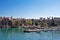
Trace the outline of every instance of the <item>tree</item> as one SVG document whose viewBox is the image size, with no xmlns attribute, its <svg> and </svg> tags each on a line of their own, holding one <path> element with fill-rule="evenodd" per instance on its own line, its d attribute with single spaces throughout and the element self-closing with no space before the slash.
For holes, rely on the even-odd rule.
<svg viewBox="0 0 60 40">
<path fill-rule="evenodd" d="M 32 20 L 28 20 L 26 21 L 27 25 L 32 25 Z"/>
<path fill-rule="evenodd" d="M 38 24 L 39 26 L 39 22 L 35 22 L 36 27 Z"/>
<path fill-rule="evenodd" d="M 52 16 L 51 26 L 55 26 L 55 23 L 53 18 Z"/>
<path fill-rule="evenodd" d="M 20 22 L 18 21 L 16 21 L 15 24 L 15 26 L 20 26 Z"/>
</svg>

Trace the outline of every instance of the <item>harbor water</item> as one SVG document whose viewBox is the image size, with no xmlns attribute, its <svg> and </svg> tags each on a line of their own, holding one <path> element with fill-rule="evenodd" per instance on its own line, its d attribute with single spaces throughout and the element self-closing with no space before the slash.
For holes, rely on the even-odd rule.
<svg viewBox="0 0 60 40">
<path fill-rule="evenodd" d="M 60 40 L 60 31 L 46 31 L 34 32 L 24 32 L 20 29 L 16 28 L 4 28 L 0 29 L 0 40 Z"/>
</svg>

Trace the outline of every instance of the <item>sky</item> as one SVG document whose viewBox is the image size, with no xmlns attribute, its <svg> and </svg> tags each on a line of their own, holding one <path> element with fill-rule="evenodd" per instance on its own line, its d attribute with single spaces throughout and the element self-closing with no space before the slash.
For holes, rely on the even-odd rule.
<svg viewBox="0 0 60 40">
<path fill-rule="evenodd" d="M 36 18 L 37 19 L 41 17 L 47 17 L 51 16 L 56 17 L 60 17 L 60 0 L 0 0 L 0 16 L 6 16 L 4 17 L 11 16 L 15 17 L 18 18 L 16 17 L 25 18 Z"/>
</svg>

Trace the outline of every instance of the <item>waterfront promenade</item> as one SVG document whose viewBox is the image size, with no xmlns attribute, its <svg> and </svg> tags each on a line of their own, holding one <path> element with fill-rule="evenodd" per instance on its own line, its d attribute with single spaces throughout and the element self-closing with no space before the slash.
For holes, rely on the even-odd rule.
<svg viewBox="0 0 60 40">
<path fill-rule="evenodd" d="M 19 18 L 7 17 L 0 17 L 0 28 L 17 28 L 26 29 L 24 31 L 28 30 L 29 31 L 34 31 L 47 30 L 60 30 L 60 18 L 54 17 L 51 18 L 53 19 L 47 18 L 48 19 L 43 18 L 37 19 L 31 19 Z"/>
</svg>

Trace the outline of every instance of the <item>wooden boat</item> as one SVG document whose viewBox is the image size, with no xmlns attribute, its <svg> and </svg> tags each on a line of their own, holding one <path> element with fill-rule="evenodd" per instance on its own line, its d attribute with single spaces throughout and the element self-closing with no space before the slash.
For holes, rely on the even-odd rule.
<svg viewBox="0 0 60 40">
<path fill-rule="evenodd" d="M 36 29 L 38 30 L 32 29 L 34 30 L 29 29 L 25 29 L 27 30 L 24 30 L 24 32 L 40 32 L 40 30 Z"/>
</svg>

